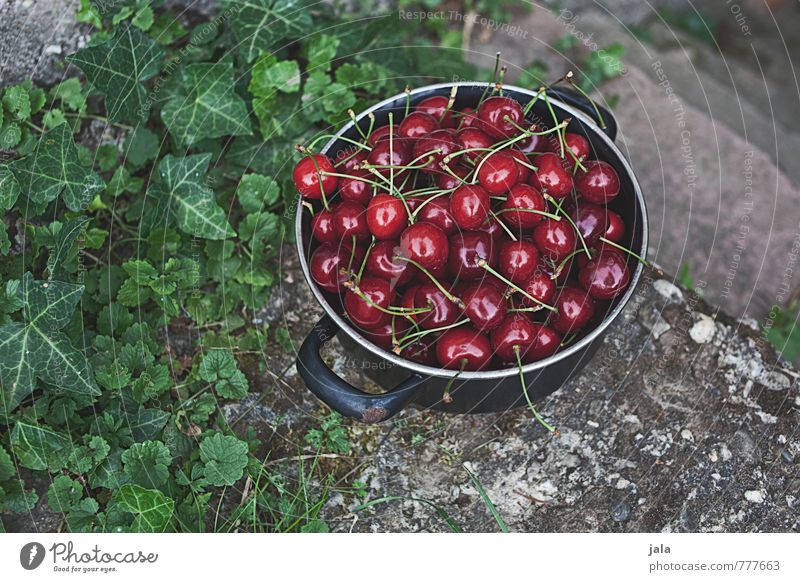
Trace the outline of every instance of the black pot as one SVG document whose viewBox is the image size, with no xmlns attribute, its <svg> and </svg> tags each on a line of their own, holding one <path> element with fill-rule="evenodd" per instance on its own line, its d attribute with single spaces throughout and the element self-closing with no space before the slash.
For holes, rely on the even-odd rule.
<svg viewBox="0 0 800 582">
<path fill-rule="evenodd" d="M 333 409 L 344 415 L 372 423 L 390 418 L 408 404 L 455 413 L 474 413 L 504 411 L 525 404 L 517 367 L 479 372 L 461 372 L 422 365 L 399 357 L 375 345 L 359 334 L 334 308 L 335 298 L 319 289 L 310 276 L 308 261 L 312 247 L 309 214 L 298 204 L 296 219 L 296 235 L 300 260 L 305 277 L 326 314 L 315 326 L 300 348 L 296 363 L 298 371 L 311 392 Z M 616 122 L 609 111 L 599 107 L 600 119 L 593 105 L 578 93 L 568 89 L 550 88 L 547 95 L 559 121 L 570 118 L 568 131 L 583 134 L 593 147 L 593 156 L 612 164 L 621 179 L 621 194 L 608 206 L 623 217 L 627 230 L 624 245 L 643 257 L 646 253 L 648 232 L 645 203 L 637 180 L 630 166 L 613 142 L 616 135 Z M 633 261 L 631 283 L 625 293 L 611 304 L 602 323 L 568 347 L 546 359 L 525 365 L 523 371 L 530 398 L 537 399 L 554 392 L 585 366 L 596 350 L 608 326 L 618 317 L 633 294 L 643 269 L 641 263 Z M 320 357 L 320 348 L 341 330 L 345 332 L 340 339 L 348 353 L 348 365 L 364 371 L 388 390 L 380 395 L 367 393 L 349 384 L 335 374 Z M 466 82 L 431 85 L 411 91 L 412 105 L 432 95 L 449 96 L 453 87 L 458 86 L 455 108 L 475 107 L 486 87 L 485 83 Z M 395 122 L 399 123 L 405 113 L 406 95 L 402 93 L 381 102 L 362 113 L 356 120 L 365 132 L 369 126 L 367 116 L 371 111 L 376 117 L 375 127 L 388 123 L 388 114 L 392 111 Z M 321 150 L 332 157 L 347 145 L 339 136 L 355 139 L 360 137 L 351 121 Z M 526 104 L 536 92 L 512 86 L 503 86 L 504 94 Z M 541 97 L 528 116 L 552 123 L 552 117 Z M 452 401 L 446 404 L 442 399 L 443 391 L 450 381 Z"/>
</svg>

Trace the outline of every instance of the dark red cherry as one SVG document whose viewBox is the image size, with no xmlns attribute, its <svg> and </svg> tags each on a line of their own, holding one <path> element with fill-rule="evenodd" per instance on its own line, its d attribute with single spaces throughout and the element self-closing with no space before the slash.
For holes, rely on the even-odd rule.
<svg viewBox="0 0 800 582">
<path fill-rule="evenodd" d="M 539 253 L 537 248 L 533 242 L 526 240 L 513 241 L 509 240 L 502 243 L 499 250 L 498 259 L 498 271 L 508 279 L 517 284 L 522 284 L 533 276 L 536 271 L 539 260 Z"/>
<path fill-rule="evenodd" d="M 441 169 L 436 175 L 436 179 L 437 187 L 443 190 L 451 190 L 464 184 L 464 180 L 471 170 L 464 165 L 451 163 L 448 167 L 452 172 L 447 172 Z"/>
<path fill-rule="evenodd" d="M 479 120 L 476 113 L 474 109 L 469 107 L 465 107 L 461 111 L 459 128 L 473 127 L 478 125 Z"/>
<path fill-rule="evenodd" d="M 499 242 L 506 237 L 506 232 L 497 219 L 491 216 L 490 218 L 478 227 L 475 231 L 489 234 L 493 242 Z"/>
<path fill-rule="evenodd" d="M 451 194 L 449 206 L 451 214 L 457 225 L 462 229 L 469 230 L 477 228 L 487 219 L 491 201 L 489 194 L 486 189 L 478 185 L 465 185 L 458 188 Z"/>
<path fill-rule="evenodd" d="M 515 144 L 516 148 L 523 152 L 526 155 L 538 152 L 552 151 L 550 145 L 549 134 L 545 135 L 532 135 L 525 138 Z M 530 129 L 535 132 L 542 132 L 545 128 L 537 125 Z"/>
<path fill-rule="evenodd" d="M 333 212 L 335 230 L 340 237 L 346 240 L 350 240 L 354 235 L 359 239 L 367 239 L 370 235 L 370 230 L 367 223 L 366 210 L 364 206 L 355 202 L 345 200 L 338 205 Z"/>
<path fill-rule="evenodd" d="M 569 149 L 573 155 L 571 155 L 565 151 L 565 160 L 571 170 L 576 164 L 575 158 L 582 162 L 587 158 L 590 152 L 590 145 L 587 139 L 583 135 L 568 132 L 564 136 L 565 147 Z"/>
<path fill-rule="evenodd" d="M 362 330 L 362 334 L 368 339 L 383 349 L 389 351 L 394 345 L 393 340 L 399 340 L 408 331 L 410 324 L 406 318 L 401 316 L 390 316 L 389 320 L 381 326 L 371 329 L 366 329 Z"/>
<path fill-rule="evenodd" d="M 375 243 L 367 258 L 365 267 L 366 271 L 372 275 L 383 278 L 389 281 L 392 288 L 404 285 L 413 279 L 414 272 L 413 267 L 407 262 L 396 258 L 400 253 L 400 248 L 396 241 L 392 240 L 380 240 Z"/>
<path fill-rule="evenodd" d="M 367 159 L 367 152 L 363 149 L 354 146 L 339 151 L 335 158 L 334 165 L 339 173 L 350 173 L 359 168 L 360 168 L 362 162 Z"/>
<path fill-rule="evenodd" d="M 546 152 L 536 156 L 532 164 L 537 167 L 537 171 L 532 173 L 529 182 L 533 186 L 543 193 L 546 193 L 556 199 L 560 199 L 565 197 L 572 191 L 573 185 L 573 177 L 561 162 L 560 158 L 554 153 L 550 152 Z"/>
<path fill-rule="evenodd" d="M 449 97 L 445 96 L 432 96 L 423 100 L 416 106 L 416 110 L 431 115 L 442 128 L 450 128 L 455 127 L 456 121 L 451 110 L 448 110 L 449 101 Z"/>
<path fill-rule="evenodd" d="M 478 116 L 490 134 L 499 138 L 515 136 L 519 131 L 516 126 L 522 125 L 524 118 L 523 111 L 521 105 L 516 101 L 507 97 L 496 96 L 485 99 L 480 105 L 478 109 Z"/>
<path fill-rule="evenodd" d="M 458 149 L 455 137 L 451 130 L 440 129 L 418 139 L 414 145 L 412 158 L 416 167 L 425 164 L 420 170 L 427 173 L 440 172 L 440 164 L 443 158 Z"/>
<path fill-rule="evenodd" d="M 304 197 L 311 199 L 321 199 L 323 190 L 327 198 L 335 193 L 338 183 L 338 176 L 322 175 L 326 172 L 337 173 L 330 159 L 324 154 L 305 155 L 297 164 L 293 171 L 293 182 L 298 192 Z"/>
<path fill-rule="evenodd" d="M 437 328 L 455 323 L 459 314 L 459 308 L 447 298 L 441 290 L 432 282 L 428 282 L 420 285 L 416 291 L 414 297 L 414 306 L 417 308 L 424 308 L 429 307 L 433 310 L 429 312 L 423 312 L 415 314 L 415 319 L 423 328 L 430 329 Z"/>
<path fill-rule="evenodd" d="M 532 320 L 522 313 L 510 313 L 497 328 L 492 331 L 490 335 L 491 344 L 496 355 L 505 362 L 516 362 L 516 351 L 520 354 L 522 361 L 526 361 L 527 352 L 534 346 L 537 329 Z"/>
<path fill-rule="evenodd" d="M 570 215 L 587 245 L 592 246 L 605 232 L 607 228 L 607 211 L 602 207 L 579 199 L 578 206 L 570 211 Z"/>
<path fill-rule="evenodd" d="M 555 294 L 556 288 L 556 283 L 547 273 L 539 268 L 527 281 L 523 282 L 520 286 L 526 293 L 538 301 L 547 305 L 552 305 L 551 302 Z M 519 295 L 521 302 L 527 307 L 535 307 L 540 304 L 534 301 L 524 295 Z"/>
<path fill-rule="evenodd" d="M 434 269 L 443 267 L 447 262 L 449 249 L 449 242 L 447 237 L 439 227 L 427 222 L 417 222 L 404 230 L 400 237 L 401 254 L 415 261 L 427 269 Z"/>
<path fill-rule="evenodd" d="M 425 365 L 433 366 L 437 365 L 436 354 L 436 350 L 433 342 L 437 339 L 430 336 L 426 336 L 406 346 L 401 352 L 400 356 L 413 361 Z"/>
<path fill-rule="evenodd" d="M 421 111 L 413 111 L 400 123 L 398 131 L 399 136 L 412 139 L 416 139 L 428 134 L 439 128 L 439 124 L 435 118 L 429 114 Z"/>
<path fill-rule="evenodd" d="M 373 185 L 368 182 L 376 182 L 376 178 L 368 171 L 364 169 L 355 169 L 350 172 L 350 177 L 341 179 L 339 191 L 342 199 L 358 203 L 363 205 L 367 205 L 373 194 Z"/>
<path fill-rule="evenodd" d="M 458 232 L 450 237 L 449 246 L 449 256 L 447 270 L 452 277 L 462 280 L 481 279 L 487 272 L 477 264 L 482 258 L 492 267 L 496 266 L 497 258 L 497 251 L 491 236 L 486 232 Z"/>
<path fill-rule="evenodd" d="M 608 225 L 604 234 L 603 237 L 613 242 L 620 243 L 623 239 L 626 231 L 624 222 L 619 214 L 610 210 L 606 210 L 607 214 L 607 219 Z"/>
<path fill-rule="evenodd" d="M 506 299 L 504 295 L 497 287 L 480 282 L 472 284 L 466 288 L 460 296 L 465 305 L 464 313 L 477 329 L 487 331 L 495 328 L 501 324 L 507 313 Z"/>
<path fill-rule="evenodd" d="M 579 169 L 576 175 L 575 182 L 576 191 L 587 201 L 601 205 L 607 204 L 618 196 L 620 188 L 619 176 L 611 165 L 605 162 L 597 160 L 584 162 L 585 171 Z"/>
<path fill-rule="evenodd" d="M 625 259 L 617 252 L 600 251 L 597 256 L 580 269 L 578 279 L 581 285 L 594 298 L 600 300 L 611 300 L 626 290 L 630 282 L 630 273 Z"/>
<path fill-rule="evenodd" d="M 342 285 L 348 278 L 347 274 L 340 273 L 340 268 L 346 268 L 349 262 L 351 252 L 343 247 L 339 248 L 331 244 L 321 244 L 313 253 L 309 262 L 309 266 L 312 279 L 324 290 L 332 292 L 337 292 L 342 289 Z"/>
<path fill-rule="evenodd" d="M 395 180 L 401 179 L 406 170 L 397 169 L 396 166 L 404 166 L 408 165 L 412 158 L 411 149 L 407 140 L 396 139 L 390 140 L 386 139 L 380 141 L 374 145 L 372 150 L 368 156 L 367 160 L 370 165 L 380 166 L 377 171 L 388 178 L 392 171 L 388 166 L 395 166 L 394 172 Z"/>
<path fill-rule="evenodd" d="M 491 147 L 496 140 L 483 131 L 475 127 L 466 127 L 457 133 L 456 139 L 460 150 L 473 150 L 461 155 L 467 159 L 474 160 L 486 154 L 485 150 Z"/>
<path fill-rule="evenodd" d="M 572 333 L 578 331 L 585 326 L 592 320 L 595 310 L 594 300 L 584 290 L 574 287 L 564 287 L 558 292 L 554 301 L 554 307 L 559 311 L 550 316 L 549 322 L 554 330 L 562 334 Z"/>
<path fill-rule="evenodd" d="M 529 229 L 538 225 L 546 217 L 534 211 L 543 212 L 547 210 L 547 205 L 541 193 L 532 186 L 525 184 L 516 184 L 511 189 L 502 205 L 504 212 L 500 215 L 505 222 L 511 226 L 520 229 Z"/>
<path fill-rule="evenodd" d="M 408 214 L 402 200 L 389 194 L 379 193 L 371 199 L 366 211 L 366 220 L 370 231 L 377 239 L 381 240 L 398 238 L 408 224 Z"/>
<path fill-rule="evenodd" d="M 422 205 L 417 214 L 417 220 L 421 222 L 428 222 L 434 224 L 440 228 L 448 237 L 454 233 L 458 227 L 450 211 L 450 202 L 448 197 L 444 196 L 440 196 L 427 201 Z"/>
<path fill-rule="evenodd" d="M 362 299 L 354 290 L 349 289 L 345 292 L 344 301 L 345 310 L 351 321 L 361 328 L 368 329 L 376 329 L 391 321 L 391 315 L 379 308 L 388 309 L 396 296 L 388 281 L 377 277 L 366 276 L 362 278 L 358 284 L 359 291 L 369 300 Z"/>
<path fill-rule="evenodd" d="M 519 181 L 519 170 L 520 166 L 513 155 L 505 150 L 501 150 L 483 157 L 478 164 L 478 169 L 477 178 L 481 185 L 492 195 L 500 195 L 506 192 Z"/>
<path fill-rule="evenodd" d="M 388 138 L 390 133 L 390 125 L 384 125 L 373 130 L 368 139 L 369 144 L 374 147 L 378 142 Z M 391 128 L 391 132 L 394 137 L 398 137 L 398 125 L 394 123 Z"/>
<path fill-rule="evenodd" d="M 526 363 L 540 360 L 550 356 L 559 349 L 562 337 L 550 327 L 538 323 L 534 323 L 535 333 L 534 343 L 527 353 Z"/>
<path fill-rule="evenodd" d="M 440 366 L 450 369 L 475 371 L 487 367 L 492 359 L 492 352 L 490 342 L 487 336 L 468 326 L 461 326 L 445 331 L 436 342 L 436 355 Z"/>
<path fill-rule="evenodd" d="M 550 258 L 555 261 L 560 262 L 575 250 L 577 239 L 573 228 L 568 221 L 563 219 L 558 221 L 546 217 L 533 231 L 533 240 L 542 255 Z"/>
<path fill-rule="evenodd" d="M 334 243 L 339 240 L 339 236 L 335 230 L 333 215 L 331 211 L 322 209 L 315 214 L 311 222 L 312 236 L 318 241 L 322 243 Z"/>
<path fill-rule="evenodd" d="M 519 177 L 518 181 L 521 183 L 527 182 L 530 176 L 531 172 L 530 166 L 531 164 L 526 155 L 519 150 L 511 147 L 510 149 L 506 150 L 515 160 L 517 164 L 517 168 Z"/>
</svg>

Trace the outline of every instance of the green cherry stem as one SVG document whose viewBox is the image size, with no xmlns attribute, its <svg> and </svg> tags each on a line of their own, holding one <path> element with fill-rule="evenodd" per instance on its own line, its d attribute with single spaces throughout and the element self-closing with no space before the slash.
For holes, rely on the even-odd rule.
<svg viewBox="0 0 800 582">
<path fill-rule="evenodd" d="M 652 267 L 652 264 L 642 257 L 627 248 L 607 239 L 604 237 L 600 237 L 599 240 L 628 254 L 634 257 L 640 262 L 646 266 Z"/>
<path fill-rule="evenodd" d="M 575 223 L 566 211 L 562 207 L 560 203 L 556 201 L 553 197 L 548 194 L 545 194 L 545 198 L 556 206 L 558 212 L 562 214 L 571 225 L 574 229 L 576 233 L 587 256 L 591 259 L 592 257 L 584 238 L 580 231 Z"/>
<path fill-rule="evenodd" d="M 492 210 L 489 210 L 490 215 L 494 218 L 503 229 L 514 242 L 518 242 L 518 239 L 507 225 L 501 220 L 496 212 Z"/>
<path fill-rule="evenodd" d="M 465 305 L 462 300 L 445 289 L 439 281 L 424 267 L 416 261 L 407 257 L 397 255 L 395 258 L 409 263 L 415 266 L 427 276 L 445 296 L 446 298 L 459 307 L 463 309 Z"/>
<path fill-rule="evenodd" d="M 367 151 L 371 151 L 373 149 L 367 145 L 357 141 L 351 139 L 346 137 L 333 134 L 323 134 L 317 137 L 305 148 L 310 151 L 313 150 L 315 145 L 320 141 L 324 139 L 329 139 L 333 138 L 347 142 L 358 147 Z"/>
<path fill-rule="evenodd" d="M 545 421 L 536 409 L 533 404 L 528 393 L 523 371 L 523 366 L 520 354 L 520 347 L 516 344 L 513 348 L 515 353 L 519 371 L 519 375 L 522 388 L 525 397 L 530 410 L 538 422 L 551 433 L 557 433 L 557 429 Z"/>
<path fill-rule="evenodd" d="M 553 312 L 558 314 L 558 310 L 554 307 L 542 302 L 535 298 L 491 267 L 484 259 L 480 259 L 477 264 L 481 267 L 516 291 L 520 293 L 532 301 Z"/>
<path fill-rule="evenodd" d="M 430 334 L 448 330 L 466 324 L 471 321 L 467 318 L 448 325 L 414 332 L 407 334 L 400 340 L 400 345 L 395 348 L 395 353 L 398 354 L 416 340 L 426 336 Z"/>
</svg>

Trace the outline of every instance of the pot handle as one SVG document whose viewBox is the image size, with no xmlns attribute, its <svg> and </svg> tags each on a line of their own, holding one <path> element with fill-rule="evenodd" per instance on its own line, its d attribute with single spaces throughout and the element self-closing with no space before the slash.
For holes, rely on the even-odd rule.
<svg viewBox="0 0 800 582">
<path fill-rule="evenodd" d="M 310 391 L 332 409 L 345 416 L 355 418 L 368 423 L 376 423 L 387 419 L 398 413 L 415 395 L 422 382 L 427 379 L 423 376 L 415 374 L 388 392 L 381 394 L 369 394 L 354 387 L 339 377 L 325 364 L 320 355 L 320 348 L 340 330 L 330 316 L 324 315 L 303 342 L 296 360 L 296 368 Z"/>
<path fill-rule="evenodd" d="M 597 104 L 597 109 L 600 113 L 601 119 L 590 100 L 578 92 L 574 90 L 561 87 L 552 87 L 547 89 L 547 93 L 572 106 L 577 108 L 592 118 L 598 125 L 601 129 L 612 141 L 616 139 L 617 131 L 617 125 L 616 120 L 612 113 L 607 109 Z"/>
</svg>

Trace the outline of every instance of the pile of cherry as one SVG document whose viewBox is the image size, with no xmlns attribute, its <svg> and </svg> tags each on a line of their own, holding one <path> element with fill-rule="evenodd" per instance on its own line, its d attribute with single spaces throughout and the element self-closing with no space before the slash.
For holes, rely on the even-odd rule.
<svg viewBox="0 0 800 582">
<path fill-rule="evenodd" d="M 486 97 L 476 109 L 453 110 L 452 99 L 437 95 L 421 102 L 400 121 L 361 132 L 363 140 L 353 141 L 333 159 L 306 149 L 294 170 L 294 183 L 303 198 L 321 200 L 321 204 L 304 204 L 313 212 L 312 235 L 317 242 L 309 262 L 312 279 L 324 290 L 340 294 L 344 314 L 362 335 L 381 347 L 415 362 L 459 370 L 487 370 L 546 358 L 601 322 L 611 300 L 625 291 L 630 281 L 629 256 L 621 245 L 626 226 L 619 215 L 605 206 L 618 196 L 621 182 L 611 164 L 590 158 L 590 144 L 582 135 L 566 132 L 566 121 L 549 127 L 528 121 L 520 103 L 503 95 Z"/>
</svg>

